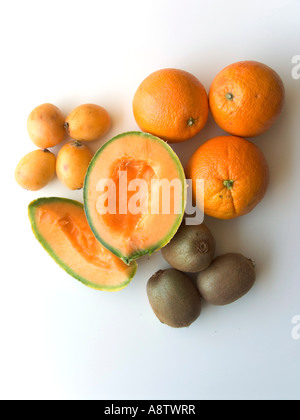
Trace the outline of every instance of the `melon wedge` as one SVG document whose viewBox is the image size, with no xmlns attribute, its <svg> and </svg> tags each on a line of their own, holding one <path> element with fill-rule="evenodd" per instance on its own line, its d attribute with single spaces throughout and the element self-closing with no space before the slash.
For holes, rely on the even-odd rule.
<svg viewBox="0 0 300 420">
<path fill-rule="evenodd" d="M 28 209 L 29 217 L 34 234 L 40 243 L 55 261 L 69 274 L 87 286 L 98 290 L 115 291 L 120 290 L 127 286 L 136 273 L 137 266 L 134 262 L 129 266 L 101 245 L 94 236 L 87 222 L 83 206 L 82 204 L 76 201 L 68 199 L 55 197 L 49 197 L 45 198 L 40 198 L 30 203 Z"/>
<path fill-rule="evenodd" d="M 186 186 L 184 170 L 178 157 L 170 146 L 163 140 L 147 133 L 141 132 L 127 132 L 114 137 L 100 148 L 91 161 L 85 178 L 84 189 L 84 206 L 88 222 L 96 238 L 109 250 L 128 264 L 132 261 L 144 255 L 151 254 L 166 245 L 173 237 L 181 224 L 185 209 L 186 199 Z M 108 180 L 111 184 L 104 184 Z"/>
</svg>

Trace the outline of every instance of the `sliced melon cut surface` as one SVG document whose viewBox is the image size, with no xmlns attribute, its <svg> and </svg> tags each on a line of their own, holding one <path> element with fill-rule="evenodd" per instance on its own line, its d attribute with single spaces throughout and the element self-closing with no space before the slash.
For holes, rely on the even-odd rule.
<svg viewBox="0 0 300 420">
<path fill-rule="evenodd" d="M 91 162 L 86 175 L 84 189 L 84 205 L 88 222 L 96 238 L 108 249 L 127 263 L 146 254 L 151 254 L 166 245 L 174 235 L 181 224 L 185 208 L 186 187 L 184 171 L 178 157 L 170 146 L 164 141 L 147 133 L 137 132 L 126 132 L 113 138 L 102 146 L 95 155 Z M 111 182 L 104 187 L 107 180 Z"/>
<path fill-rule="evenodd" d="M 73 200 L 56 197 L 49 197 L 45 198 L 40 198 L 30 203 L 28 210 L 32 229 L 36 237 L 41 244 L 57 263 L 69 274 L 87 286 L 100 290 L 115 291 L 120 290 L 127 286 L 135 274 L 137 266 L 134 262 L 129 266 L 99 243 L 90 228 L 85 215 L 83 204 Z"/>
</svg>

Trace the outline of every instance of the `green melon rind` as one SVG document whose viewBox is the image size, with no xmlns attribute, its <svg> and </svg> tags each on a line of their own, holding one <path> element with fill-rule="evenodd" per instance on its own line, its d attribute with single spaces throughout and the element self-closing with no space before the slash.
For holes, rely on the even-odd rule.
<svg viewBox="0 0 300 420">
<path fill-rule="evenodd" d="M 103 286 L 96 284 L 88 279 L 81 276 L 72 270 L 72 268 L 65 264 L 62 260 L 54 251 L 50 245 L 46 240 L 40 233 L 36 223 L 36 219 L 35 214 L 37 209 L 42 205 L 51 203 L 56 202 L 60 202 L 67 203 L 78 206 L 83 209 L 83 204 L 77 201 L 65 198 L 59 197 L 43 197 L 35 200 L 30 203 L 28 207 L 28 214 L 31 225 L 32 230 L 36 238 L 47 252 L 62 269 L 63 269 L 70 275 L 85 285 L 89 287 L 97 290 L 108 291 L 116 291 L 120 290 L 124 288 L 130 283 L 132 279 L 135 275 L 137 270 L 137 264 L 135 263 L 132 264 L 132 270 L 128 279 L 127 279 L 119 285 L 115 286 Z"/>
<path fill-rule="evenodd" d="M 185 210 L 186 202 L 186 180 L 184 171 L 181 162 L 176 154 L 167 142 L 151 134 L 137 131 L 130 131 L 128 132 L 122 133 L 114 137 L 107 142 L 96 152 L 89 165 L 85 178 L 83 193 L 84 207 L 87 219 L 91 229 L 99 242 L 128 265 L 133 261 L 145 255 L 150 255 L 167 245 L 173 237 L 179 228 L 182 222 Z M 93 223 L 87 204 L 88 198 L 88 187 L 90 174 L 97 159 L 104 149 L 112 143 L 120 138 L 129 135 L 136 135 L 149 138 L 160 143 L 169 153 L 175 163 L 178 170 L 178 174 L 184 187 L 183 189 L 182 206 L 182 213 L 178 215 L 178 219 L 168 234 L 154 246 L 148 249 L 138 251 L 127 257 L 123 255 L 120 250 L 113 247 L 102 239 Z"/>
</svg>

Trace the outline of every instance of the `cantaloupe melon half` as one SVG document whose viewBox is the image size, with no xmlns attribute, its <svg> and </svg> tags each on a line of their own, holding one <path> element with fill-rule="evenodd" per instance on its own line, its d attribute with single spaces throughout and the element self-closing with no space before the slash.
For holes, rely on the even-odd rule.
<svg viewBox="0 0 300 420">
<path fill-rule="evenodd" d="M 54 260 L 69 274 L 87 286 L 98 290 L 115 291 L 120 290 L 127 286 L 135 274 L 137 266 L 134 262 L 129 266 L 122 261 L 100 244 L 94 236 L 87 222 L 82 203 L 69 199 L 54 197 L 47 198 L 40 198 L 30 203 L 28 210 L 32 229 L 37 239 Z"/>
<path fill-rule="evenodd" d="M 100 148 L 91 161 L 86 175 L 84 189 L 84 205 L 87 218 L 94 235 L 104 246 L 127 263 L 146 254 L 151 254 L 166 245 L 173 237 L 181 224 L 185 209 L 186 197 L 186 185 L 184 172 L 178 157 L 170 146 L 164 141 L 147 133 L 139 132 L 127 132 L 114 137 Z"/>
</svg>

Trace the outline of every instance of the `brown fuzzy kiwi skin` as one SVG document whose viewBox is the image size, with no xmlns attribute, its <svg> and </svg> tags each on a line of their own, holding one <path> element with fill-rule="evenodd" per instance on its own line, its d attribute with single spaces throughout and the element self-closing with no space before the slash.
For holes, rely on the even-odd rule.
<svg viewBox="0 0 300 420">
<path fill-rule="evenodd" d="M 201 312 L 201 297 L 192 279 L 188 277 L 184 274 L 172 268 L 157 271 L 147 282 L 147 293 L 150 304 L 155 315 L 162 323 L 174 328 L 181 328 L 190 326 L 199 316 Z"/>
<path fill-rule="evenodd" d="M 249 292 L 255 283 L 256 277 L 255 266 L 252 260 L 247 258 L 241 254 L 237 253 L 227 253 L 214 259 L 211 265 L 205 270 L 198 274 L 196 283 L 201 296 L 208 303 L 221 306 L 231 304 Z"/>
<path fill-rule="evenodd" d="M 206 269 L 211 263 L 215 254 L 216 242 L 211 232 L 207 226 L 202 223 L 201 225 L 188 225 L 182 224 L 178 231 L 169 243 L 161 251 L 164 258 L 172 267 L 180 271 L 191 273 L 196 273 Z"/>
</svg>

